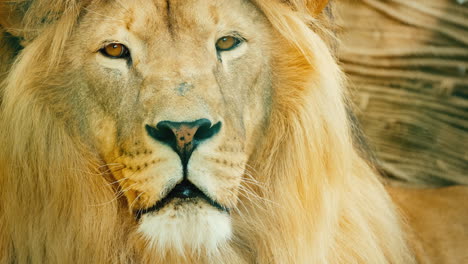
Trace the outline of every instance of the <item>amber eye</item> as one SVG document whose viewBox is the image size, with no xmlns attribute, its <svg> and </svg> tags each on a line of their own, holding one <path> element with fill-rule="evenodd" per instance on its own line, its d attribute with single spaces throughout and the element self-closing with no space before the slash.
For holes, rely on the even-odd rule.
<svg viewBox="0 0 468 264">
<path fill-rule="evenodd" d="M 225 36 L 217 40 L 216 45 L 216 49 L 219 51 L 228 51 L 233 49 L 237 47 L 242 41 L 242 40 L 232 36 Z"/>
<path fill-rule="evenodd" d="M 125 45 L 117 43 L 112 43 L 105 46 L 105 47 L 101 49 L 101 53 L 106 56 L 112 58 L 125 58 L 129 56 L 129 52 L 127 47 Z"/>
</svg>

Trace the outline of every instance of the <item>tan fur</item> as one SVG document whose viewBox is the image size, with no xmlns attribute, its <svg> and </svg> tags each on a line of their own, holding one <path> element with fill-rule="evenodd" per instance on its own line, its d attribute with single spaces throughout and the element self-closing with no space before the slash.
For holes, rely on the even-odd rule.
<svg viewBox="0 0 468 264">
<path fill-rule="evenodd" d="M 432 264 L 445 263 L 449 264 L 466 263 L 468 260 L 468 251 L 466 250 L 468 243 L 468 213 L 465 202 L 468 201 L 468 191 L 466 187 L 458 186 L 432 189 L 407 189 L 395 187 L 387 187 L 388 190 L 395 202 L 401 208 L 402 214 L 407 222 L 406 230 L 408 233 L 409 243 L 416 256 L 418 263 Z"/>
<path fill-rule="evenodd" d="M 23 1 L 0 2 L 1 19 L 0 23 L 8 32 L 22 38 L 25 48 L 17 58 L 2 86 L 3 96 L 0 139 L 0 263 L 354 263 L 413 263 L 391 200 L 375 174 L 353 147 L 345 106 L 342 74 L 322 37 L 328 35 L 317 16 L 327 1 L 285 1 L 171 0 L 170 7 L 164 0 L 146 1 L 56 1 L 36 0 L 26 7 Z M 181 178 L 180 162 L 173 151 L 148 137 L 142 127 L 163 120 L 192 120 L 207 117 L 224 123 L 220 135 L 197 148 L 188 166 L 190 180 L 223 205 L 231 208 L 232 237 L 213 250 L 203 244 L 195 245 L 182 241 L 173 247 L 151 247 L 158 234 L 143 234 L 133 212 L 147 208 L 163 197 Z M 216 58 L 212 44 L 232 27 L 246 35 L 247 42 L 237 50 Z M 169 217 L 188 217 L 184 227 L 209 228 L 189 217 L 192 213 L 204 220 L 209 211 L 206 204 L 198 206 L 170 204 L 165 209 Z M 105 39 L 124 42 L 131 48 L 132 62 L 104 58 L 97 50 Z M 178 89 L 180 82 L 189 83 L 187 90 Z M 209 235 L 201 231 L 193 237 Z"/>
</svg>

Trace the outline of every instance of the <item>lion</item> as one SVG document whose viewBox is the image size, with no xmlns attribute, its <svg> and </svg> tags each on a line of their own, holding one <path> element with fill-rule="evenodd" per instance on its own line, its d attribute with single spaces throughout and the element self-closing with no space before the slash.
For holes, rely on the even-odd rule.
<svg viewBox="0 0 468 264">
<path fill-rule="evenodd" d="M 417 254 L 430 255 L 412 246 L 411 217 L 406 225 L 398 209 L 374 170 L 353 141 L 352 124 L 349 119 L 344 77 L 327 43 L 332 36 L 326 27 L 325 0 L 152 0 L 56 0 L 18 0 L 0 2 L 2 75 L 0 123 L 0 263 L 383 263 L 415 263 Z M 403 200 L 405 191 L 396 189 L 392 193 Z"/>
</svg>

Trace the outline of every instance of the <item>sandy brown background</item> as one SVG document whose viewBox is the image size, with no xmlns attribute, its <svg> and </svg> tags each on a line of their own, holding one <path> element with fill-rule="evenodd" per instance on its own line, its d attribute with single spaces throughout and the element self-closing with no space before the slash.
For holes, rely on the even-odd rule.
<svg viewBox="0 0 468 264">
<path fill-rule="evenodd" d="M 338 53 L 342 65 L 348 76 L 357 110 L 357 115 L 367 136 L 371 146 L 379 160 L 379 165 L 389 176 L 399 178 L 411 185 L 448 185 L 456 183 L 468 184 L 468 4 L 460 0 L 336 0 L 335 11 L 341 43 Z"/>
</svg>

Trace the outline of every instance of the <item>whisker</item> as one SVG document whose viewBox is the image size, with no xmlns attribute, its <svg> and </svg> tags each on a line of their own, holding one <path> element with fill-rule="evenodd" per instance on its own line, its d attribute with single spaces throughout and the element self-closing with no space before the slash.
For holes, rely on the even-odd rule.
<svg viewBox="0 0 468 264">
<path fill-rule="evenodd" d="M 128 191 L 134 186 L 138 184 L 139 183 L 135 183 L 130 185 L 125 189 L 124 190 L 120 190 L 116 193 L 114 198 L 109 201 L 100 204 L 92 205 L 93 206 L 102 206 L 107 205 L 117 200 L 123 196 Z"/>
<path fill-rule="evenodd" d="M 117 183 L 119 183 L 125 180 L 129 180 L 129 178 L 127 177 L 125 177 L 119 180 L 117 180 L 113 182 L 106 184 L 109 185 L 113 185 Z"/>
<path fill-rule="evenodd" d="M 142 195 L 146 193 L 146 191 L 145 193 L 144 191 L 140 193 L 129 206 L 130 211 L 133 207 L 133 206 Z"/>
<path fill-rule="evenodd" d="M 241 181 L 253 185 L 262 189 L 266 189 L 266 188 L 265 184 L 262 183 L 257 181 L 246 178 L 242 178 Z"/>
<path fill-rule="evenodd" d="M 237 168 L 244 171 L 237 171 L 238 173 L 242 173 L 245 177 L 243 177 L 240 179 L 244 182 L 249 183 L 258 187 L 264 190 L 266 187 L 264 183 L 260 182 L 257 180 L 255 178 L 247 169 L 243 170 L 242 166 Z"/>
<path fill-rule="evenodd" d="M 274 205 L 278 205 L 277 203 L 264 197 L 262 197 L 255 193 L 251 190 L 242 185 L 240 186 L 239 187 L 239 195 L 241 195 L 248 200 L 248 201 L 262 209 L 265 209 L 262 207 L 258 206 L 260 204 L 255 201 L 260 201 L 265 203 Z"/>
<path fill-rule="evenodd" d="M 106 167 L 119 166 L 124 166 L 123 164 L 119 163 L 107 163 L 109 164 L 104 164 L 97 167 L 99 169 Z"/>
<path fill-rule="evenodd" d="M 238 213 L 238 214 L 241 218 L 241 219 L 245 221 L 246 219 L 245 215 L 244 214 L 240 209 L 239 206 L 242 206 L 247 214 L 250 216 L 250 212 L 249 211 L 239 198 L 240 197 L 237 197 L 238 203 L 237 201 L 237 205 L 232 207 L 233 210 L 234 208 L 234 211 Z M 234 194 L 231 190 L 227 190 L 227 192 L 233 196 L 234 196 Z"/>
</svg>

